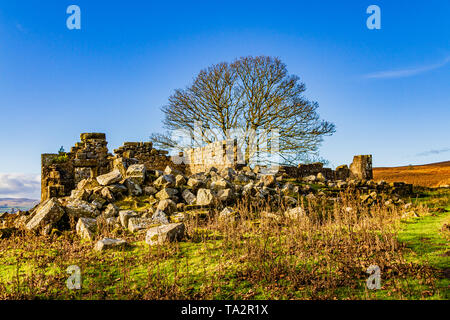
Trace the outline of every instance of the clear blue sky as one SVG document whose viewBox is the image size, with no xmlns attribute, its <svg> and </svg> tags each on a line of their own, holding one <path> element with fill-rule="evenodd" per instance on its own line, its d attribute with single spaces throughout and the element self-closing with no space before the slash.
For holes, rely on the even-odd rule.
<svg viewBox="0 0 450 320">
<path fill-rule="evenodd" d="M 68 1 L 0 0 L 0 112 L 1 119 L 0 172 L 10 180 L 22 174 L 40 174 L 40 153 L 56 152 L 62 144 L 67 151 L 78 140 L 80 132 L 106 132 L 111 150 L 125 141 L 140 141 L 148 139 L 149 133 L 161 130 L 162 114 L 159 109 L 175 89 L 188 86 L 199 70 L 212 64 L 248 55 L 268 55 L 280 57 L 286 64 L 290 73 L 298 75 L 306 85 L 306 97 L 319 102 L 319 115 L 337 125 L 337 133 L 324 141 L 320 154 L 334 166 L 350 162 L 355 154 L 373 154 L 374 166 L 392 166 L 450 160 L 450 4 L 449 0 L 415 1 L 252 1 L 94 1 L 74 0 Z M 66 26 L 66 7 L 76 3 L 81 9 L 81 30 L 68 30 Z M 376 3 L 381 9 L 381 30 L 369 30 L 366 26 L 366 7 Z M 0 197 L 6 194 L 2 184 L 0 175 Z"/>
</svg>

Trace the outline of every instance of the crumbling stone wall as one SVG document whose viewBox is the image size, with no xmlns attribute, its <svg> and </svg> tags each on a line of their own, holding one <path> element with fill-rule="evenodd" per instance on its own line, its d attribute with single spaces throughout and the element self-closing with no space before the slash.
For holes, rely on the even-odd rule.
<svg viewBox="0 0 450 320">
<path fill-rule="evenodd" d="M 242 153 L 238 147 L 236 139 L 225 140 L 212 143 L 204 147 L 196 148 L 192 148 L 187 150 L 181 154 L 183 160 L 191 174 L 208 171 L 210 168 L 214 167 L 220 170 L 227 167 L 236 168 L 243 165 L 243 157 Z"/>
<path fill-rule="evenodd" d="M 369 180 L 373 179 L 372 162 L 372 155 L 356 155 L 358 156 L 354 156 L 352 164 L 350 166 L 350 177 L 354 179 L 362 179 Z"/>
<path fill-rule="evenodd" d="M 87 178 L 94 178 L 100 175 L 106 174 L 116 167 L 121 167 L 124 171 L 130 164 L 140 163 L 144 164 L 147 169 L 163 170 L 168 164 L 184 172 L 184 165 L 175 165 L 167 154 L 167 151 L 163 151 L 154 149 L 151 142 L 125 142 L 124 145 L 115 150 L 115 155 L 108 152 L 106 137 L 105 133 L 82 133 L 78 142 L 71 148 L 70 152 L 57 154 L 43 154 L 41 158 L 41 201 L 45 201 L 51 197 L 61 197 L 69 195 L 80 181 Z"/>
<path fill-rule="evenodd" d="M 126 167 L 132 164 L 139 163 L 145 165 L 147 170 L 164 170 L 165 167 L 169 165 L 181 171 L 185 171 L 185 167 L 182 163 L 178 164 L 175 164 L 168 155 L 168 151 L 154 149 L 152 142 L 125 142 L 122 146 L 114 150 L 116 157 L 116 162 L 122 161 Z"/>
<path fill-rule="evenodd" d="M 192 174 L 208 171 L 212 167 L 221 170 L 228 167 L 238 169 L 244 166 L 243 155 L 237 144 L 237 140 L 226 140 L 213 143 L 201 148 L 188 149 L 184 153 L 180 153 L 175 163 L 166 151 L 154 149 L 151 142 L 126 142 L 120 147 L 114 151 L 115 155 L 108 153 L 106 137 L 104 133 L 81 133 L 80 140 L 68 153 L 52 154 L 43 154 L 41 159 L 42 163 L 41 172 L 41 202 L 53 197 L 61 197 L 69 195 L 79 182 L 84 179 L 93 178 L 107 173 L 115 169 L 119 169 L 124 177 L 126 169 L 131 165 L 137 163 L 144 164 L 147 170 L 164 170 L 167 165 L 182 172 Z M 349 178 L 369 180 L 373 178 L 372 171 L 372 155 L 367 155 L 355 156 L 349 170 L 348 165 L 342 165 L 333 170 L 329 168 L 324 168 L 322 163 L 302 164 L 296 166 L 281 166 L 280 171 L 291 177 L 298 179 L 321 173 L 326 180 L 345 180 Z"/>
</svg>

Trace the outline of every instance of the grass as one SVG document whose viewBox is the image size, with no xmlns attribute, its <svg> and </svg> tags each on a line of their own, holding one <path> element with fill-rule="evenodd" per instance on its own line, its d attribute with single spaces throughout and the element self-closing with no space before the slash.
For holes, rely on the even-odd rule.
<svg viewBox="0 0 450 320">
<path fill-rule="evenodd" d="M 413 202 L 420 217 L 401 222 L 401 210 L 381 203 L 369 206 L 361 202 L 356 194 L 340 194 L 340 200 L 331 206 L 325 200 L 315 199 L 302 202 L 307 217 L 287 221 L 280 213 L 284 212 L 283 203 L 274 207 L 266 203 L 243 201 L 234 208 L 240 213 L 237 221 L 231 222 L 217 219 L 217 212 L 212 210 L 206 214 L 186 214 L 187 238 L 182 242 L 150 247 L 143 241 L 145 234 L 124 232 L 119 234 L 109 231 L 108 235 L 127 239 L 133 246 L 127 250 L 98 253 L 92 250 L 93 243 L 81 241 L 71 230 L 45 237 L 22 233 L 0 241 L 0 299 L 266 299 L 448 299 L 448 257 L 441 255 L 449 251 L 447 233 L 440 231 L 449 218 L 449 212 L 436 212 L 438 208 L 450 207 L 450 192 L 442 190 L 424 193 Z M 367 269 L 372 263 L 381 267 L 382 289 L 374 291 L 366 289 Z M 66 288 L 67 268 L 71 265 L 78 265 L 82 272 L 82 290 L 70 290 Z M 138 199 L 133 203 L 125 203 L 121 205 L 141 208 L 147 206 L 145 199 Z M 278 219 L 263 218 L 262 211 L 271 211 Z M 350 213 L 348 207 L 354 208 Z"/>
</svg>

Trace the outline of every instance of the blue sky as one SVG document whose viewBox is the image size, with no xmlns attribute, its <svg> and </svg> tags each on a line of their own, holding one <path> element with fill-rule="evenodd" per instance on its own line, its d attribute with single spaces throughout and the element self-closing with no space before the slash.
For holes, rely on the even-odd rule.
<svg viewBox="0 0 450 320">
<path fill-rule="evenodd" d="M 306 97 L 319 103 L 319 113 L 325 119 L 335 123 L 338 129 L 334 136 L 326 138 L 321 149 L 321 156 L 329 160 L 332 166 L 350 163 L 354 154 L 373 154 L 374 166 L 390 166 L 427 163 L 450 160 L 450 2 L 446 0 L 436 1 L 257 1 L 174 1 L 170 2 L 136 1 L 67 1 L 1 0 L 0 5 L 0 118 L 1 129 L 0 148 L 0 196 L 36 196 L 40 191 L 32 189 L 40 170 L 40 154 L 56 152 L 62 144 L 67 151 L 79 138 L 79 132 L 106 132 L 111 150 L 126 141 L 145 141 L 151 132 L 161 131 L 162 114 L 159 109 L 174 90 L 189 85 L 199 70 L 212 64 L 249 55 L 267 55 L 280 57 L 286 64 L 290 73 L 298 75 L 306 85 Z M 381 30 L 369 30 L 366 26 L 366 7 L 376 3 L 381 9 Z M 81 30 L 70 30 L 66 28 L 67 6 L 75 4 L 81 8 Z"/>
</svg>

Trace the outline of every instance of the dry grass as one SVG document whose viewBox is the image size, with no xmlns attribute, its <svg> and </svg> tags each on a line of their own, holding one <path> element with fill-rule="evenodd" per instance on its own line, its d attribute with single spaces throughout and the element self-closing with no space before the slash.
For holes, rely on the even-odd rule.
<svg viewBox="0 0 450 320">
<path fill-rule="evenodd" d="M 105 299 L 344 299 L 377 298 L 377 293 L 370 292 L 365 288 L 366 270 L 372 263 L 380 266 L 384 279 L 383 285 L 390 298 L 423 298 L 424 291 L 439 295 L 439 291 L 435 286 L 434 272 L 432 268 L 407 263 L 403 258 L 404 247 L 397 240 L 401 213 L 396 207 L 384 205 L 384 201 L 371 206 L 361 203 L 358 194 L 342 193 L 334 204 L 326 199 L 316 199 L 301 203 L 306 215 L 294 219 L 284 216 L 283 202 L 272 208 L 268 203 L 244 200 L 235 207 L 240 216 L 234 222 L 221 219 L 213 212 L 205 218 L 191 217 L 186 221 L 187 237 L 184 242 L 154 247 L 143 246 L 123 252 L 93 253 L 91 244 L 82 242 L 71 232 L 45 237 L 37 237 L 25 234 L 0 242 L 0 257 L 3 263 L 7 262 L 14 271 L 13 276 L 0 279 L 0 299 L 60 298 Z M 83 290 L 76 292 L 65 289 L 66 269 L 70 264 L 78 264 L 83 271 L 84 281 Z M 144 235 L 123 235 L 130 241 L 143 240 Z M 410 278 L 422 281 L 419 287 L 408 282 Z M 263 212 L 271 212 L 268 218 Z"/>
<path fill-rule="evenodd" d="M 450 160 L 445 162 L 443 162 L 425 165 L 416 165 L 397 167 L 381 167 L 373 169 L 374 179 L 378 181 L 380 180 L 384 180 L 388 182 L 403 182 L 420 186 L 429 187 L 438 187 L 441 185 L 450 185 Z"/>
</svg>

